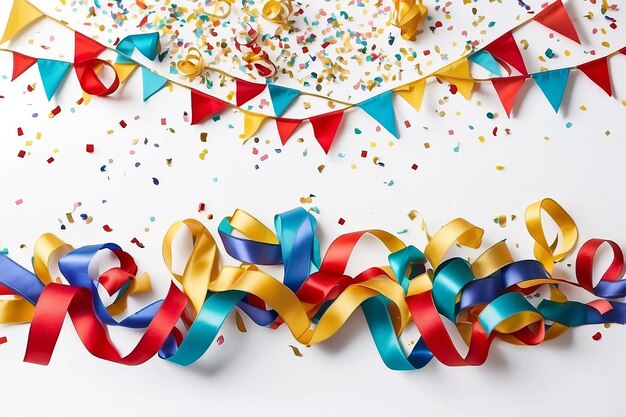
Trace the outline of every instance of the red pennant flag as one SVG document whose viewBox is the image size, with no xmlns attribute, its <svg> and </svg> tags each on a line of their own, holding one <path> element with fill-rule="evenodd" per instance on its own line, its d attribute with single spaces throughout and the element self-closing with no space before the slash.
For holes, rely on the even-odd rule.
<svg viewBox="0 0 626 417">
<path fill-rule="evenodd" d="M 511 31 L 509 31 L 485 47 L 484 49 L 496 57 L 511 65 L 524 75 L 528 75 L 528 73 L 521 54 Z"/>
<path fill-rule="evenodd" d="M 78 32 L 75 32 L 75 55 L 74 62 L 77 63 L 90 59 L 94 59 L 107 48 L 94 40 Z"/>
<path fill-rule="evenodd" d="M 622 54 L 626 55 L 626 47 L 624 48 L 622 48 L 619 52 Z"/>
<path fill-rule="evenodd" d="M 608 63 L 608 59 L 605 57 L 577 66 L 584 73 L 595 83 L 600 87 L 610 96 L 612 96 L 612 89 L 609 70 Z"/>
<path fill-rule="evenodd" d="M 236 78 L 236 102 L 239 107 L 244 104 L 253 98 L 259 95 L 266 88 L 266 84 L 254 83 L 248 82 L 242 79 Z"/>
<path fill-rule="evenodd" d="M 494 78 L 491 80 L 494 87 L 509 118 L 516 98 L 516 97 L 523 85 L 527 77 L 525 76 L 516 76 L 512 77 L 506 77 Z"/>
<path fill-rule="evenodd" d="M 534 20 L 562 35 L 567 37 L 580 44 L 581 43 L 575 28 L 561 0 L 557 0 L 536 15 Z"/>
<path fill-rule="evenodd" d="M 300 125 L 301 121 L 302 120 L 294 119 L 276 118 L 276 124 L 282 144 L 285 145 L 288 140 L 297 127 Z"/>
<path fill-rule="evenodd" d="M 11 81 L 13 81 L 22 74 L 33 65 L 37 62 L 37 59 L 21 54 L 17 52 L 12 52 L 13 56 L 13 69 Z"/>
<path fill-rule="evenodd" d="M 229 103 L 196 90 L 192 88 L 191 93 L 192 121 L 191 124 L 197 124 L 209 117 L 221 111 L 229 105 Z"/>
<path fill-rule="evenodd" d="M 344 110 L 340 110 L 329 113 L 309 118 L 310 121 L 313 127 L 315 137 L 322 147 L 327 155 L 333 142 L 344 114 Z"/>
</svg>

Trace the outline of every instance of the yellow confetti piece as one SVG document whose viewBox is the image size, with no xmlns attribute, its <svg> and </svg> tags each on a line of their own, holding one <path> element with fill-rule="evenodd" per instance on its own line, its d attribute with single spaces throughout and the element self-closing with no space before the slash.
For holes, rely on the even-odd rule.
<svg viewBox="0 0 626 417">
<path fill-rule="evenodd" d="M 495 166 L 496 170 L 500 171 L 504 170 L 504 166 L 498 165 Z"/>
<path fill-rule="evenodd" d="M 241 318 L 241 314 L 236 309 L 235 313 L 236 325 L 238 330 L 243 333 L 246 333 L 247 331 L 245 324 L 242 317 Z"/>
<path fill-rule="evenodd" d="M 292 345 L 289 345 L 292 349 L 295 356 L 299 357 L 303 357 L 303 356 L 299 349 L 296 347 Z"/>
</svg>

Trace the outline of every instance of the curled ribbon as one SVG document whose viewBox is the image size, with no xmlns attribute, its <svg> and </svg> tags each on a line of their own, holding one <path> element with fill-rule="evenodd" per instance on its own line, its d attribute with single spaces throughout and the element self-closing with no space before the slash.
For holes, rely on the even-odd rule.
<svg viewBox="0 0 626 417">
<path fill-rule="evenodd" d="M 118 322 L 113 317 L 120 299 L 145 288 L 132 258 L 115 244 L 85 246 L 76 250 L 49 233 L 35 244 L 34 275 L 4 256 L 0 256 L 0 282 L 4 294 L 12 294 L 34 308 L 25 361 L 48 364 L 67 312 L 83 344 L 94 356 L 128 365 L 139 365 L 158 353 L 160 357 L 185 366 L 197 361 L 214 341 L 227 316 L 235 309 L 243 310 L 255 323 L 275 328 L 284 324 L 300 344 L 313 345 L 332 337 L 358 308 L 363 311 L 375 344 L 384 363 L 391 369 L 406 370 L 422 368 L 434 358 L 449 366 L 480 365 L 486 361 L 491 343 L 497 338 L 513 344 L 535 345 L 563 333 L 569 326 L 612 322 L 626 324 L 626 304 L 606 299 L 626 296 L 625 281 L 620 280 L 624 258 L 620 249 L 614 242 L 593 239 L 583 245 L 576 261 L 577 283 L 551 276 L 543 258 L 550 249 L 551 263 L 570 253 L 575 223 L 555 201 L 546 199 L 529 206 L 526 219 L 528 229 L 539 248 L 537 260 L 514 261 L 503 240 L 490 247 L 472 262 L 458 257 L 443 259 L 449 248 L 456 243 L 478 249 L 484 231 L 463 219 L 452 220 L 431 238 L 424 252 L 405 244 L 393 234 L 376 229 L 344 234 L 335 240 L 321 259 L 313 215 L 299 208 L 275 217 L 275 233 L 241 209 L 221 222 L 218 231 L 227 252 L 243 264 L 220 268 L 217 244 L 203 225 L 194 219 L 177 222 L 167 231 L 163 244 L 163 259 L 174 279 L 180 283 L 182 290 L 173 284 L 165 298 Z M 358 243 L 366 234 L 375 237 L 389 251 L 388 266 L 370 267 L 351 277 L 345 271 Z M 108 325 L 147 329 L 136 347 L 126 357 L 119 354 L 106 331 Z M 554 255 L 556 245 L 548 245 L 535 215 L 547 212 L 563 233 L 563 248 Z M 614 260 L 598 284 L 593 288 L 591 274 L 594 256 L 605 242 L 613 249 Z M 173 271 L 174 238 L 186 229 L 194 244 L 182 272 Z M 119 264 L 96 277 L 89 276 L 89 267 L 97 252 L 109 249 L 116 257 Z M 557 286 L 579 286 L 602 298 L 586 303 L 569 301 Z M 441 316 L 455 323 L 469 349 L 465 355 L 459 354 Z M 536 307 L 527 300 L 524 290 L 548 284 L 551 294 Z M 413 324 L 422 336 L 406 355 L 398 337 Z M 282 283 L 253 265 L 283 264 L 285 275 Z M 96 287 L 103 286 L 115 301 L 107 307 L 100 298 Z M 49 268 L 55 261 L 67 285 L 52 277 Z M 3 309 L 19 308 L 6 304 Z"/>
<path fill-rule="evenodd" d="M 262 17 L 267 20 L 279 24 L 283 24 L 287 23 L 290 16 L 293 12 L 293 6 L 291 0 L 267 0 L 264 4 L 262 10 Z"/>
<path fill-rule="evenodd" d="M 268 78 L 276 74 L 277 68 L 271 60 L 267 52 L 258 44 L 259 32 L 250 26 L 249 29 L 241 31 L 234 39 L 236 49 L 244 54 L 242 58 L 246 63 L 246 69 L 251 70 L 254 68 L 261 77 Z"/>
<path fill-rule="evenodd" d="M 394 0 L 394 8 L 391 20 L 392 24 L 401 29 L 401 35 L 404 39 L 414 41 L 419 33 L 422 25 L 427 15 L 428 11 L 427 7 L 423 4 L 422 0 Z"/>
<path fill-rule="evenodd" d="M 189 49 L 185 58 L 177 62 L 177 68 L 179 72 L 180 72 L 189 78 L 189 81 L 193 81 L 194 79 L 202 74 L 205 68 L 205 62 L 202 54 L 200 50 L 194 47 Z"/>
</svg>

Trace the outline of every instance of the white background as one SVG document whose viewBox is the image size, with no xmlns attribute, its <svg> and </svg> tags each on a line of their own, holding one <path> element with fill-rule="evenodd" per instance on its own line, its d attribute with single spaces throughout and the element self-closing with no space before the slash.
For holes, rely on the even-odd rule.
<svg viewBox="0 0 626 417">
<path fill-rule="evenodd" d="M 110 241 L 119 243 L 137 258 L 141 270 L 151 273 L 154 291 L 131 302 L 130 311 L 164 295 L 170 279 L 160 257 L 161 239 L 171 222 L 189 217 L 198 218 L 214 233 L 219 219 L 242 207 L 270 226 L 274 214 L 301 204 L 299 199 L 313 193 L 323 250 L 341 233 L 366 228 L 381 228 L 394 232 L 407 229 L 402 239 L 423 248 L 424 240 L 417 221 L 410 221 L 406 213 L 415 208 L 425 216 L 431 232 L 459 215 L 486 229 L 485 247 L 506 237 L 520 258 L 531 256 L 532 243 L 521 220 L 526 206 L 542 197 L 556 198 L 577 221 L 582 241 L 595 236 L 626 243 L 623 160 L 626 150 L 623 119 L 626 114 L 626 78 L 626 56 L 611 60 L 616 98 L 610 98 L 580 73 L 572 74 L 561 113 L 555 115 L 539 90 L 528 81 L 513 119 L 507 120 L 490 85 L 481 86 L 470 103 L 452 95 L 443 105 L 438 101 L 447 95 L 447 86 L 430 84 L 420 114 L 400 100 L 394 101 L 401 138 L 389 147 L 390 136 L 375 131 L 376 125 L 365 113 L 349 112 L 328 157 L 315 145 L 309 125 L 297 131 L 303 142 L 290 141 L 278 155 L 279 142 L 273 126 L 268 122 L 258 134 L 261 144 L 239 142 L 241 115 L 227 109 L 220 122 L 191 127 L 183 121 L 183 111 L 189 111 L 188 92 L 180 88 L 159 93 L 143 104 L 140 78 L 134 77 L 115 98 L 95 99 L 87 107 L 74 104 L 81 94 L 72 74 L 50 104 L 46 102 L 36 68 L 10 84 L 11 56 L 3 52 L 0 56 L 0 217 L 0 247 L 22 265 L 29 265 L 34 241 L 42 232 L 54 232 L 74 246 Z M 295 344 L 286 328 L 269 331 L 246 320 L 248 333 L 239 333 L 231 316 L 223 329 L 225 343 L 211 348 L 197 364 L 184 368 L 156 358 L 139 367 L 125 367 L 93 358 L 85 351 L 70 323 L 66 323 L 49 367 L 22 363 L 28 325 L 3 326 L 0 331 L 9 341 L 0 347 L 0 414 L 9 416 L 158 415 L 256 415 L 260 416 L 315 415 L 451 415 L 519 416 L 528 414 L 623 415 L 621 380 L 626 368 L 623 358 L 626 335 L 622 326 L 577 328 L 556 340 L 531 348 L 495 343 L 486 364 L 478 368 L 447 368 L 434 361 L 423 370 L 405 373 L 389 371 L 378 357 L 362 317 L 358 312 L 333 339 L 312 348 L 299 347 L 304 357 L 296 357 L 288 345 Z M 385 252 L 371 243 L 362 245 L 350 269 L 385 263 Z M 14 43 L 36 56 L 40 51 L 26 39 L 63 33 L 43 22 Z M 111 333 L 123 352 L 128 352 L 141 335 L 136 331 L 113 329 Z M 572 257 L 556 267 L 557 275 L 573 279 Z M 492 222 L 499 213 L 518 217 L 502 228 Z M 53 119 L 46 116 L 59 103 L 63 112 Z M 79 202 L 72 225 L 64 217 Z M 625 40 L 623 31 L 613 35 L 615 47 Z M 80 212 L 95 218 L 89 226 L 80 220 Z M 141 250 L 129 242 L 135 236 L 147 246 Z M 373 165 L 372 156 L 379 156 L 386 167 Z M 95 144 L 95 154 L 85 153 L 85 144 Z M 208 143 L 200 143 L 200 133 L 209 131 Z M 26 93 L 27 83 L 36 83 L 35 93 Z M 16 156 L 21 148 L 31 153 L 23 159 Z M 500 113 L 493 121 L 486 118 L 487 111 Z M 598 330 L 604 336 L 597 342 L 590 337 Z M 207 212 L 196 212 L 200 202 L 206 203 Z M 197 155 L 205 148 L 209 150 L 203 162 Z M 475 257 L 480 251 L 463 251 L 464 256 Z M 447 118 L 438 117 L 434 110 L 446 110 Z M 577 64 L 562 58 L 557 66 Z M 107 223 L 114 230 L 107 234 L 101 227 Z M 125 130 L 118 126 L 122 118 L 129 124 Z M 2 4 L 2 22 L 9 6 Z M 363 149 L 369 150 L 368 158 L 359 157 Z M 546 49 L 538 44 L 535 57 Z M 267 152 L 269 158 L 261 163 L 259 157 Z M 223 264 L 236 262 L 224 255 Z M 68 228 L 61 231 L 59 218 Z M 498 125 L 498 137 L 490 133 Z M 327 165 L 320 175 L 316 167 Z M 18 138 L 17 127 L 26 133 Z"/>
</svg>

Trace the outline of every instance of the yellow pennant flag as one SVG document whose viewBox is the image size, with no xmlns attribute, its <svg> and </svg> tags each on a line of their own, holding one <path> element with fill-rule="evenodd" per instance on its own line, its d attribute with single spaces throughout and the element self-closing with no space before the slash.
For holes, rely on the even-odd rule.
<svg viewBox="0 0 626 417">
<path fill-rule="evenodd" d="M 13 4 L 5 30 L 0 43 L 1 44 L 9 40 L 26 27 L 35 21 L 43 17 L 45 15 L 26 0 L 14 0 Z"/>
<path fill-rule="evenodd" d="M 420 110 L 424 95 L 426 83 L 426 79 L 421 79 L 414 82 L 397 88 L 393 90 L 393 91 L 407 101 L 415 110 L 419 112 Z"/>
<path fill-rule="evenodd" d="M 455 85 L 457 88 L 459 93 L 469 100 L 471 97 L 472 91 L 474 84 L 474 80 L 471 75 L 469 69 L 469 63 L 467 58 L 464 58 L 441 69 L 433 74 L 438 78 Z"/>
<path fill-rule="evenodd" d="M 115 70 L 118 75 L 119 79 L 122 84 L 126 81 L 135 70 L 138 66 L 137 64 L 129 63 L 114 63 L 113 66 Z"/>
<path fill-rule="evenodd" d="M 243 112 L 244 116 L 244 132 L 238 136 L 245 141 L 244 143 L 257 132 L 266 117 L 265 115 L 249 113 L 247 112 Z"/>
</svg>

